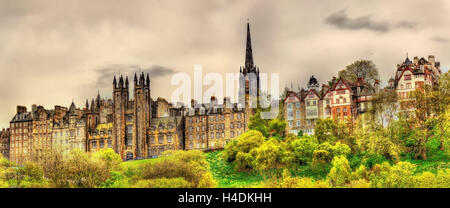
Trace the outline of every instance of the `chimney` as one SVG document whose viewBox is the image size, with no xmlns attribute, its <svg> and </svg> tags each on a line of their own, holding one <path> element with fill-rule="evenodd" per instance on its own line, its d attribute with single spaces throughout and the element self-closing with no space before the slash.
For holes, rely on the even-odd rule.
<svg viewBox="0 0 450 208">
<path fill-rule="evenodd" d="M 27 112 L 27 108 L 24 106 L 22 106 L 18 105 L 17 108 L 17 114 L 26 113 Z"/>
<path fill-rule="evenodd" d="M 430 62 L 432 66 L 435 66 L 435 59 L 434 55 L 429 55 L 428 58 L 428 62 Z"/>
<path fill-rule="evenodd" d="M 417 65 L 419 60 L 417 56 L 415 56 L 413 60 L 414 64 Z"/>
</svg>

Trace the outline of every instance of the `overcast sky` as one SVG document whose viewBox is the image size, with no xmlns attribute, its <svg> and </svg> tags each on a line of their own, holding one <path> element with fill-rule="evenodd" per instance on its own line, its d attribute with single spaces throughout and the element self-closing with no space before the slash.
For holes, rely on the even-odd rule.
<svg viewBox="0 0 450 208">
<path fill-rule="evenodd" d="M 102 97 L 111 97 L 113 74 L 121 74 L 132 76 L 135 71 L 150 71 L 152 79 L 151 91 L 153 99 L 160 97 L 170 98 L 171 88 L 168 84 L 173 73 L 180 72 L 192 73 L 194 64 L 203 64 L 204 72 L 237 72 L 244 63 L 246 22 L 250 18 L 255 63 L 264 72 L 280 72 L 281 85 L 305 86 L 310 76 L 315 75 L 322 84 L 347 65 L 358 59 L 370 59 L 378 66 L 383 84 L 394 74 L 396 65 L 404 60 L 407 52 L 410 57 L 435 55 L 445 72 L 450 66 L 450 17 L 450 2 L 443 0 L 385 0 L 345 0 L 341 1 L 331 0 L 312 1 L 290 0 L 275 1 L 237 0 L 165 0 L 129 0 L 125 1 L 103 0 L 82 1 L 74 0 L 35 1 L 31 0 L 0 0 L 0 128 L 8 126 L 18 104 L 29 107 L 35 103 L 52 109 L 54 105 L 69 106 L 72 98 L 79 107 L 84 106 L 86 98 L 94 98 L 99 90 Z"/>
</svg>

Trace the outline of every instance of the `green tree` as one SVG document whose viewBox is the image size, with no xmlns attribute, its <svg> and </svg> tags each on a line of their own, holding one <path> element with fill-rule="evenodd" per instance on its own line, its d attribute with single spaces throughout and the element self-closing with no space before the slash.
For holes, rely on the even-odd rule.
<svg viewBox="0 0 450 208">
<path fill-rule="evenodd" d="M 339 77 L 352 82 L 356 82 L 358 78 L 359 77 L 363 78 L 364 82 L 369 84 L 370 88 L 374 89 L 374 86 L 375 80 L 379 80 L 379 75 L 378 70 L 375 64 L 370 60 L 358 60 L 353 63 L 349 65 L 343 70 L 342 69 L 339 73 Z"/>
<path fill-rule="evenodd" d="M 264 137 L 268 137 L 269 135 L 268 130 L 268 126 L 269 120 L 261 118 L 261 111 L 258 107 L 254 115 L 250 117 L 250 119 L 248 127 L 250 130 L 254 130 L 258 131 L 262 133 Z"/>
<path fill-rule="evenodd" d="M 333 158 L 332 165 L 330 172 L 327 177 L 333 187 L 343 187 L 350 183 L 351 177 L 351 169 L 349 165 L 349 163 L 345 156 L 340 155 Z"/>
<path fill-rule="evenodd" d="M 295 156 L 299 164 L 306 164 L 312 160 L 313 153 L 317 146 L 317 144 L 307 138 L 303 138 L 305 139 L 297 139 L 289 143 L 290 148 Z"/>
<path fill-rule="evenodd" d="M 316 122 L 315 132 L 315 136 L 319 142 L 319 143 L 330 142 L 335 142 L 337 139 L 335 135 L 334 136 L 334 132 L 337 127 L 335 123 L 332 119 L 328 118 L 324 119 L 318 119 Z"/>
<path fill-rule="evenodd" d="M 287 126 L 285 121 L 284 120 L 274 119 L 269 122 L 269 132 L 270 136 L 274 137 L 275 136 L 281 137 L 285 137 L 286 127 Z"/>
</svg>

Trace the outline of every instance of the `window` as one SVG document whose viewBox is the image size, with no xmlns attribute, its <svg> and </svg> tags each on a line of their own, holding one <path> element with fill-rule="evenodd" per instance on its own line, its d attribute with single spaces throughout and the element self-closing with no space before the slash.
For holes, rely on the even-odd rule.
<svg viewBox="0 0 450 208">
<path fill-rule="evenodd" d="M 407 83 L 406 85 L 406 89 L 411 89 L 412 87 L 411 83 Z"/>
<path fill-rule="evenodd" d="M 296 102 L 296 108 L 300 108 L 300 102 Z"/>
<path fill-rule="evenodd" d="M 300 126 L 301 124 L 300 120 L 297 120 L 297 126 Z"/>
<path fill-rule="evenodd" d="M 289 126 L 292 127 L 293 125 L 293 121 L 289 121 Z"/>
<path fill-rule="evenodd" d="M 231 138 L 234 138 L 234 131 L 231 131 Z"/>
<path fill-rule="evenodd" d="M 343 98 L 343 103 L 346 103 L 346 98 Z"/>
<path fill-rule="evenodd" d="M 102 139 L 100 142 L 100 148 L 104 148 L 104 141 Z"/>
<path fill-rule="evenodd" d="M 97 148 L 97 147 L 96 143 L 97 144 L 94 140 L 92 143 L 92 148 L 95 148 L 93 149 Z"/>
<path fill-rule="evenodd" d="M 336 99 L 336 104 L 339 104 L 339 99 Z"/>
<path fill-rule="evenodd" d="M 300 119 L 300 111 L 298 110 L 296 110 L 296 118 L 299 119 Z"/>
<path fill-rule="evenodd" d="M 287 109 L 292 109 L 293 108 L 293 104 L 292 103 L 288 103 L 287 105 Z"/>
<path fill-rule="evenodd" d="M 112 148 L 112 140 L 108 140 L 107 143 L 108 144 L 108 148 Z"/>
<path fill-rule="evenodd" d="M 404 78 L 406 80 L 411 80 L 411 75 L 405 75 Z"/>
<path fill-rule="evenodd" d="M 294 118 L 293 114 L 293 110 L 288 110 L 288 120 L 293 120 L 293 116 Z"/>
<path fill-rule="evenodd" d="M 150 136 L 150 144 L 155 144 L 155 136 Z"/>
<path fill-rule="evenodd" d="M 163 144 L 164 140 L 164 136 L 163 135 L 159 135 L 158 138 L 158 140 L 159 144 Z"/>
</svg>

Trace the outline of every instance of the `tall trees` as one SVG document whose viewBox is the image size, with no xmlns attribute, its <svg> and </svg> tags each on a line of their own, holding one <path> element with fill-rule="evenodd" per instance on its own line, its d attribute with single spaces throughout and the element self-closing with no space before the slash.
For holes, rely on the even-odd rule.
<svg viewBox="0 0 450 208">
<path fill-rule="evenodd" d="M 379 80 L 379 75 L 378 70 L 374 63 L 372 61 L 368 60 L 359 60 L 347 66 L 346 67 L 345 69 L 340 71 L 339 74 L 340 77 L 349 81 L 354 82 L 360 77 L 364 79 L 364 82 L 369 84 L 369 86 L 373 88 L 374 86 L 375 80 Z"/>
</svg>

